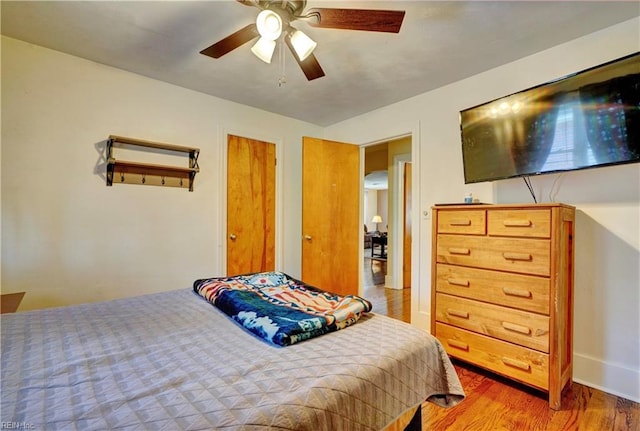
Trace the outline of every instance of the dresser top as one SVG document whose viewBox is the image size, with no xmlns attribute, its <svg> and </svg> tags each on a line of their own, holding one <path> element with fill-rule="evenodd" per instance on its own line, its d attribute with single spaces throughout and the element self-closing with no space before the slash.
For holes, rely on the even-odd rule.
<svg viewBox="0 0 640 431">
<path fill-rule="evenodd" d="M 558 207 L 573 209 L 576 207 L 563 203 L 544 203 L 530 204 L 524 203 L 516 204 L 518 203 L 504 204 L 489 204 L 479 203 L 467 204 L 462 203 L 458 204 L 436 204 L 431 208 L 440 210 L 447 209 L 463 210 L 482 209 L 538 209 Z"/>
</svg>

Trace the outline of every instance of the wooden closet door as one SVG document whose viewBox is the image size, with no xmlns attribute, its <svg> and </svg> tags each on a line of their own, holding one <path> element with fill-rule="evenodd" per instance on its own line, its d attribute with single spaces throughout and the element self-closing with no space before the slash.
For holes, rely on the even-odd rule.
<svg viewBox="0 0 640 431">
<path fill-rule="evenodd" d="M 227 172 L 227 275 L 232 275 L 275 270 L 275 144 L 236 136 L 228 135 Z"/>
<path fill-rule="evenodd" d="M 302 280 L 319 288 L 341 294 L 358 294 L 361 265 L 359 260 L 362 237 L 362 226 L 360 222 L 359 206 L 360 180 L 359 174 L 360 162 L 360 148 L 355 145 L 305 137 L 303 141 L 302 224 Z"/>
</svg>

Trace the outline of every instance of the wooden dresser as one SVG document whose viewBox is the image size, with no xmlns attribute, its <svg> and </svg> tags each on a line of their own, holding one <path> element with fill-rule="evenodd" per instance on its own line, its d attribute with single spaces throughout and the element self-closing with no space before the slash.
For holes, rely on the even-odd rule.
<svg viewBox="0 0 640 431">
<path fill-rule="evenodd" d="M 438 205 L 433 208 L 432 293 L 431 322 L 432 333 L 442 342 L 450 356 L 463 360 L 525 384 L 548 392 L 550 408 L 560 409 L 562 390 L 572 377 L 573 268 L 574 262 L 573 240 L 576 208 L 561 204 L 510 205 Z"/>
</svg>

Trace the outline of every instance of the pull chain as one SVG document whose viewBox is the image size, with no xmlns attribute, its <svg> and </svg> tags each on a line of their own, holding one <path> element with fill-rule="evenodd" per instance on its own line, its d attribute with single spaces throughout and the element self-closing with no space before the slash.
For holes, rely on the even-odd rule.
<svg viewBox="0 0 640 431">
<path fill-rule="evenodd" d="M 279 58 L 280 76 L 278 80 L 278 86 L 283 87 L 286 83 L 285 60 L 284 43 L 285 45 L 284 38 L 286 36 L 283 36 L 280 41 L 279 46 Z"/>
</svg>

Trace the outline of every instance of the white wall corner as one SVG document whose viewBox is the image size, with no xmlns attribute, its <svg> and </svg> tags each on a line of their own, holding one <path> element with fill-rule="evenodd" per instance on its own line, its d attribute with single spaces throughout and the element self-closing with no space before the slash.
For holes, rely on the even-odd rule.
<svg viewBox="0 0 640 431">
<path fill-rule="evenodd" d="M 610 363 L 585 355 L 574 353 L 573 358 L 573 381 L 635 402 L 640 403 L 640 366 L 635 369 L 630 369 L 616 364 Z"/>
</svg>

